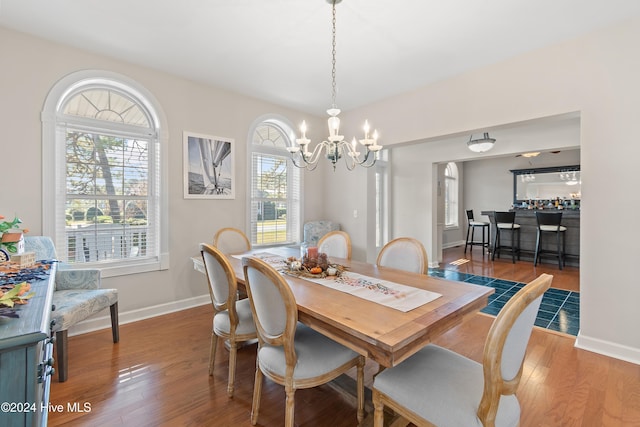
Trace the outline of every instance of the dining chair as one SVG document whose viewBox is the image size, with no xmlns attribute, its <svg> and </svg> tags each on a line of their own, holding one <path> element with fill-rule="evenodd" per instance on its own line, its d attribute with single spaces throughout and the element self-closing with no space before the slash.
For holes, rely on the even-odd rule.
<svg viewBox="0 0 640 427">
<path fill-rule="evenodd" d="M 298 322 L 298 312 L 294 295 L 284 278 L 272 267 L 260 259 L 246 256 L 242 261 L 250 303 L 258 335 L 258 347 L 254 391 L 251 415 L 252 426 L 257 423 L 260 404 L 263 376 L 285 387 L 286 398 L 285 409 L 285 427 L 294 427 L 295 393 L 297 389 L 309 388 L 327 383 L 356 366 L 357 372 L 357 420 L 361 423 L 364 413 L 364 357 L 303 324 Z"/>
<path fill-rule="evenodd" d="M 388 407 L 417 426 L 436 425 L 440 427 L 479 426 L 489 427 L 518 426 L 520 419 L 520 405 L 515 394 L 520 381 L 525 353 L 534 323 L 544 293 L 550 286 L 554 276 L 542 274 L 517 292 L 503 307 L 491 326 L 485 342 L 482 364 L 449 350 L 432 344 L 428 345 L 401 363 L 378 374 L 374 380 L 372 395 L 374 407 L 374 427 L 382 427 L 384 406 Z"/>
<path fill-rule="evenodd" d="M 213 245 L 219 249 L 225 254 L 243 253 L 251 250 L 251 245 L 249 240 L 244 232 L 236 228 L 228 227 L 220 229 L 216 232 L 213 238 Z"/>
<path fill-rule="evenodd" d="M 351 260 L 351 240 L 349 234 L 343 231 L 331 231 L 320 238 L 318 242 L 318 251 L 321 253 L 325 253 L 330 257 L 341 258 Z"/>
<path fill-rule="evenodd" d="M 223 253 L 215 247 L 201 242 L 200 247 L 209 288 L 209 292 L 214 312 L 210 346 L 209 369 L 209 375 L 213 375 L 217 346 L 219 336 L 229 343 L 229 368 L 227 392 L 229 397 L 233 397 L 238 343 L 257 339 L 257 334 L 248 298 L 237 300 L 237 281 L 233 268 Z"/>
<path fill-rule="evenodd" d="M 416 273 L 428 274 L 428 259 L 426 251 L 423 245 L 417 239 L 406 237 L 400 237 L 390 241 L 383 247 L 378 255 L 376 263 L 379 266 L 393 268 Z"/>
<path fill-rule="evenodd" d="M 100 289 L 101 274 L 99 269 L 91 268 L 71 268 L 67 263 L 59 262 L 55 280 L 55 289 L 53 293 L 52 304 L 54 308 L 51 314 L 51 331 L 56 334 L 56 340 L 55 347 L 58 378 L 59 382 L 65 382 L 68 377 L 68 332 L 69 328 L 109 307 L 111 316 L 112 338 L 114 343 L 119 343 L 118 300 L 118 294 L 117 289 Z M 37 260 L 58 260 L 53 240 L 46 236 L 25 236 L 25 252 L 35 252 Z"/>
</svg>

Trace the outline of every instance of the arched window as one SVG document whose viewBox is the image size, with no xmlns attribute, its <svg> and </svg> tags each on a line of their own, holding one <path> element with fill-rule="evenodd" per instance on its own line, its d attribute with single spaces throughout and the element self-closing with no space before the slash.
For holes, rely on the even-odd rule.
<svg viewBox="0 0 640 427">
<path fill-rule="evenodd" d="M 43 151 L 45 159 L 53 159 L 53 162 L 43 162 L 45 182 L 43 207 L 45 211 L 44 232 L 54 238 L 58 257 L 68 263 L 100 266 L 105 276 L 167 268 L 166 211 L 163 206 L 167 191 L 162 184 L 161 157 L 164 153 L 157 106 L 150 95 L 135 83 L 123 77 L 104 72 L 80 72 L 65 78 L 56 84 L 49 94 L 43 114 Z"/>
<path fill-rule="evenodd" d="M 257 246 L 296 243 L 300 242 L 301 216 L 301 170 L 293 166 L 286 148 L 292 144 L 293 132 L 290 126 L 282 119 L 266 119 L 259 121 L 253 128 L 249 152 L 249 163 L 250 207 L 249 212 L 250 236 L 251 244 Z"/>
<path fill-rule="evenodd" d="M 446 167 L 444 172 L 445 178 L 445 227 L 457 227 L 459 214 L 458 209 L 458 169 L 455 163 L 449 162 Z"/>
</svg>

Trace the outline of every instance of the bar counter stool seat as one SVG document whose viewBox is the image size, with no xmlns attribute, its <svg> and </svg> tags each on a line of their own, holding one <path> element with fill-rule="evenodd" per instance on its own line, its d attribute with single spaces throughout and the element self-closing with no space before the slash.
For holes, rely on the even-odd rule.
<svg viewBox="0 0 640 427">
<path fill-rule="evenodd" d="M 489 248 L 490 227 L 490 223 L 486 222 L 479 221 L 475 221 L 474 216 L 473 210 L 466 210 L 466 212 L 468 223 L 464 253 L 466 254 L 467 248 L 470 245 L 472 250 L 474 246 L 481 246 L 484 254 L 484 248 Z M 482 241 L 480 242 L 474 240 L 474 235 L 476 228 L 479 228 L 482 234 Z M 485 238 L 485 229 L 486 231 L 486 241 Z"/>
<path fill-rule="evenodd" d="M 567 228 L 561 225 L 562 216 L 562 212 L 536 212 L 536 218 L 538 226 L 534 262 L 535 267 L 543 254 L 551 253 L 557 256 L 559 269 L 562 270 L 564 264 L 565 250 L 565 232 Z M 550 233 L 554 233 L 556 238 L 556 250 L 543 250 L 541 246 L 542 235 Z"/>
<path fill-rule="evenodd" d="M 519 261 L 520 259 L 520 225 L 515 222 L 515 212 L 500 212 L 496 211 L 493 215 L 495 223 L 495 235 L 492 256 L 492 260 L 495 260 L 496 252 L 500 258 L 500 250 L 507 250 L 511 252 L 512 256 L 512 262 L 515 263 L 516 255 Z M 507 232 L 510 233 L 511 242 L 510 246 L 502 245 L 502 234 Z M 517 242 L 516 239 L 516 233 L 517 235 Z"/>
</svg>

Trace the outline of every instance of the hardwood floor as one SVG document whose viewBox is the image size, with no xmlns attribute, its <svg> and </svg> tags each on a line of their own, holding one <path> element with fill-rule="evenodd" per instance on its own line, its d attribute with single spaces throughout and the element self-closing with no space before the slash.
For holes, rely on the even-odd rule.
<svg viewBox="0 0 640 427">
<path fill-rule="evenodd" d="M 64 405 L 64 412 L 49 414 L 49 425 L 132 426 L 249 426 L 255 364 L 255 345 L 239 349 L 235 395 L 231 400 L 226 396 L 228 352 L 219 350 L 214 375 L 208 376 L 208 357 L 212 310 L 208 305 L 121 326 L 121 342 L 113 345 L 109 329 L 69 338 L 69 380 L 64 383 L 52 382 L 51 405 Z M 574 348 L 574 337 L 535 328 L 531 338 L 518 395 L 522 407 L 521 426 L 640 426 L 640 366 Z M 327 386 L 296 392 L 296 422 L 298 426 L 356 426 L 355 404 Z M 493 318 L 479 313 L 475 318 L 441 336 L 436 342 L 478 361 L 480 361 L 485 338 Z M 258 426 L 282 426 L 284 419 L 284 388 L 265 381 Z M 525 278 L 530 266 L 496 261 L 491 268 L 499 274 L 510 269 Z M 67 404 L 90 404 L 90 412 L 72 412 L 67 410 Z M 365 378 L 369 386 L 377 369 L 376 364 L 368 363 Z"/>
<path fill-rule="evenodd" d="M 552 287 L 566 290 L 579 292 L 579 267 L 564 266 L 561 271 L 556 263 L 545 259 L 545 262 L 534 267 L 532 261 L 517 261 L 513 264 L 510 255 L 491 261 L 490 256 L 482 254 L 480 247 L 468 248 L 465 255 L 464 250 L 464 245 L 443 250 L 443 260 L 439 268 L 448 269 L 454 269 L 461 272 L 477 275 L 504 279 L 527 283 L 545 272 L 554 276 Z M 451 262 L 468 260 L 458 265 L 452 265 Z"/>
</svg>

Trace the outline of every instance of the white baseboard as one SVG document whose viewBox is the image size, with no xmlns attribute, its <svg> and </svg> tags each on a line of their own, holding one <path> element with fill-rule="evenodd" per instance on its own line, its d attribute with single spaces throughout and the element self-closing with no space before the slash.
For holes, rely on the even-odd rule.
<svg viewBox="0 0 640 427">
<path fill-rule="evenodd" d="M 119 324 L 121 325 L 175 312 L 207 304 L 212 304 L 209 294 L 201 296 L 172 302 L 130 311 L 119 313 Z M 99 317 L 92 317 L 77 324 L 70 328 L 68 332 L 69 336 L 78 335 L 98 330 L 111 328 L 111 323 L 109 311 L 105 310 L 106 315 Z"/>
<path fill-rule="evenodd" d="M 575 342 L 575 347 L 621 360 L 640 365 L 640 349 L 626 346 L 595 338 L 585 336 L 579 332 Z"/>
<path fill-rule="evenodd" d="M 456 242 L 451 242 L 444 244 L 443 242 L 442 248 L 445 249 L 446 249 L 459 246 L 464 246 L 466 242 L 465 240 L 461 240 Z"/>
</svg>

